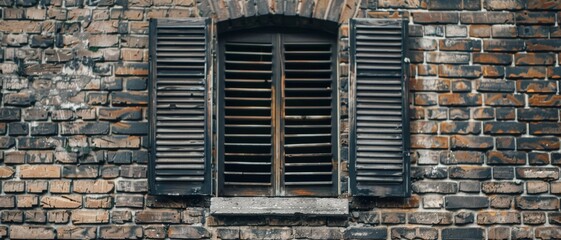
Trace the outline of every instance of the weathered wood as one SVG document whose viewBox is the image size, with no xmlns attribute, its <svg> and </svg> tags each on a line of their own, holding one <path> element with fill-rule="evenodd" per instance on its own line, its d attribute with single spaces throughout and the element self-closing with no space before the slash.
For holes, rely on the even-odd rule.
<svg viewBox="0 0 561 240">
<path fill-rule="evenodd" d="M 269 198 L 265 197 L 235 198 L 229 198 L 215 197 L 211 199 L 210 212 L 214 215 L 273 215 L 289 215 L 300 214 L 322 216 L 346 216 L 349 212 L 348 203 L 348 199 L 328 198 Z"/>
</svg>

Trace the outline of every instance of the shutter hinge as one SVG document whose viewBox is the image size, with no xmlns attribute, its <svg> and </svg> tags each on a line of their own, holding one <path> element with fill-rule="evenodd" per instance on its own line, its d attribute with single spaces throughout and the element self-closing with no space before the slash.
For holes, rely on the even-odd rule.
<svg viewBox="0 0 561 240">
<path fill-rule="evenodd" d="M 407 151 L 403 151 L 403 156 L 408 157 L 412 156 L 411 155 L 411 153 Z"/>
</svg>

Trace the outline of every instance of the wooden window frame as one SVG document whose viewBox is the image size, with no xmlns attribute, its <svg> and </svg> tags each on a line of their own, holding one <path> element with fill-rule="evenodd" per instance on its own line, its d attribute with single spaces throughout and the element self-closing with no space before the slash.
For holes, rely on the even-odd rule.
<svg viewBox="0 0 561 240">
<path fill-rule="evenodd" d="M 265 29 L 254 29 L 218 34 L 217 63 L 218 80 L 216 89 L 217 99 L 217 166 L 216 170 L 217 196 L 258 196 L 281 197 L 301 196 L 324 197 L 337 197 L 339 193 L 339 174 L 340 170 L 339 163 L 339 122 L 338 79 L 337 36 L 325 32 L 300 28 L 269 28 Z M 273 124 L 274 133 L 272 166 L 271 172 L 272 176 L 270 193 L 257 193 L 249 188 L 225 191 L 224 182 L 224 131 L 225 117 L 224 109 L 225 103 L 224 98 L 225 72 L 225 43 L 228 38 L 244 34 L 250 34 L 257 35 L 274 34 L 273 44 L 273 74 L 272 79 L 273 89 L 283 89 L 272 93 L 273 102 L 271 112 L 277 124 Z M 284 125 L 284 75 L 283 66 L 284 62 L 283 47 L 285 35 L 295 36 L 305 30 L 309 35 L 318 36 L 331 44 L 331 71 L 331 130 L 332 178 L 332 183 L 328 190 L 315 190 L 313 185 L 301 189 L 296 188 L 289 191 L 284 182 L 284 154 L 283 147 Z M 306 36 L 301 39 L 306 40 Z"/>
</svg>

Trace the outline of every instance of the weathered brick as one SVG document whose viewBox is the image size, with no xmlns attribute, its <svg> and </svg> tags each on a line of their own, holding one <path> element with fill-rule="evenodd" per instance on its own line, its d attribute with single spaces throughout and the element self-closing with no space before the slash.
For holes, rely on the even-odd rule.
<svg viewBox="0 0 561 240">
<path fill-rule="evenodd" d="M 19 172 L 20 178 L 27 179 L 35 179 L 56 178 L 60 178 L 61 176 L 61 170 L 60 166 L 48 165 L 23 165 L 19 167 Z"/>
<path fill-rule="evenodd" d="M 140 138 L 135 136 L 105 136 L 101 137 L 91 138 L 90 141 L 91 146 L 97 147 L 98 148 L 109 149 L 132 148 L 139 148 L 140 146 Z"/>
<path fill-rule="evenodd" d="M 23 223 L 23 212 L 18 210 L 5 210 L 0 213 L 0 220 L 4 223 Z"/>
<path fill-rule="evenodd" d="M 481 228 L 444 228 L 446 229 L 442 229 L 442 234 L 441 236 L 443 240 L 464 239 L 485 239 L 485 230 Z"/>
<path fill-rule="evenodd" d="M 546 68 L 544 67 L 506 67 L 506 77 L 510 79 L 537 79 L 535 78 L 541 79 L 545 78 L 546 74 Z"/>
<path fill-rule="evenodd" d="M 522 165 L 526 164 L 526 154 L 522 152 L 512 151 L 490 151 L 488 152 L 487 153 L 487 164 L 492 165 Z"/>
<path fill-rule="evenodd" d="M 428 136 L 418 135 L 415 135 L 411 136 L 411 148 L 416 148 L 437 149 L 447 149 L 449 145 L 449 142 L 447 137 L 437 136 Z"/>
<path fill-rule="evenodd" d="M 516 174 L 517 178 L 522 179 L 544 179 L 546 180 L 559 179 L 559 170 L 558 168 L 536 167 L 517 167 L 516 170 Z"/>
<path fill-rule="evenodd" d="M 559 115 L 557 109 L 549 108 L 522 108 L 517 110 L 517 116 L 519 121 L 556 121 L 559 119 Z"/>
<path fill-rule="evenodd" d="M 477 40 L 463 39 L 445 39 L 439 41 L 439 49 L 443 51 L 481 51 L 481 41 Z M 466 63 L 465 59 L 466 60 L 465 56 L 462 57 L 462 53 L 455 53 L 458 57 L 453 57 L 454 54 L 450 53 L 443 52 L 441 53 L 430 53 L 427 57 L 427 62 L 432 58 L 430 54 L 434 54 L 433 61 L 435 63 L 456 63 L 460 64 L 462 63 Z M 466 62 L 469 62 L 469 57 L 468 57 Z"/>
<path fill-rule="evenodd" d="M 439 65 L 439 74 L 441 77 L 454 78 L 477 78 L 481 76 L 482 75 L 482 71 L 481 66 L 477 66 L 473 65 L 474 66 L 460 65 Z"/>
<path fill-rule="evenodd" d="M 416 23 L 458 23 L 459 19 L 458 13 L 452 12 L 417 12 L 413 13 L 413 21 Z"/>
<path fill-rule="evenodd" d="M 431 212 L 425 211 L 427 212 L 413 212 L 409 214 L 408 215 L 408 221 L 410 224 L 433 225 L 449 225 L 453 223 L 453 216 L 451 212 Z"/>
<path fill-rule="evenodd" d="M 483 47 L 484 51 L 495 52 L 515 52 L 524 51 L 526 47 L 524 41 L 518 40 L 506 40 L 503 39 L 499 40 L 484 40 L 483 43 Z"/>
<path fill-rule="evenodd" d="M 526 133 L 526 124 L 522 123 L 514 122 L 486 122 L 484 125 L 484 132 L 485 134 L 496 135 L 518 135 Z"/>
<path fill-rule="evenodd" d="M 146 135 L 148 132 L 148 123 L 146 122 L 135 122 L 137 123 L 131 122 L 120 122 L 118 123 L 112 124 L 111 129 L 111 130 L 113 134 L 131 135 Z"/>
<path fill-rule="evenodd" d="M 17 195 L 16 204 L 18 208 L 32 208 L 37 206 L 38 204 L 38 197 L 35 195 Z"/>
<path fill-rule="evenodd" d="M 481 212 L 477 214 L 477 223 L 481 225 L 502 224 L 520 224 L 521 222 L 521 218 L 519 213 L 517 212 L 499 211 L 488 211 L 484 212 Z"/>
<path fill-rule="evenodd" d="M 470 57 L 468 53 L 449 52 L 429 52 L 431 53 L 427 53 L 427 62 L 430 63 L 436 63 L 455 64 L 468 64 L 470 59 Z M 442 51 L 447 49 L 442 49 L 442 41 L 441 43 L 441 47 Z"/>
<path fill-rule="evenodd" d="M 546 214 L 543 212 L 522 212 L 522 216 L 523 222 L 524 224 L 531 225 L 542 224 L 546 222 Z"/>
<path fill-rule="evenodd" d="M 473 63 L 486 64 L 491 64 L 510 65 L 512 62 L 512 56 L 508 54 L 502 53 L 474 53 L 472 54 L 473 58 Z"/>
<path fill-rule="evenodd" d="M 62 195 L 60 196 L 43 196 L 41 199 L 41 205 L 42 207 L 47 209 L 52 208 L 63 208 L 67 209 L 78 208 L 82 206 L 82 197 L 79 195 Z"/>
<path fill-rule="evenodd" d="M 477 179 L 481 180 L 486 179 L 491 179 L 491 168 L 487 167 L 473 166 L 459 166 L 455 167 L 451 167 L 449 170 L 449 174 L 451 179 Z"/>
<path fill-rule="evenodd" d="M 179 212 L 174 210 L 143 210 L 145 211 L 140 211 L 136 213 L 135 218 L 135 222 L 138 223 L 179 223 L 181 218 Z"/>
<path fill-rule="evenodd" d="M 460 23 L 469 24 L 501 24 L 514 23 L 514 14 L 506 12 L 464 12 L 460 13 Z"/>
<path fill-rule="evenodd" d="M 526 41 L 527 49 L 527 51 L 536 52 L 550 51 L 561 52 L 561 39 L 531 39 Z"/>
<path fill-rule="evenodd" d="M 489 38 L 491 35 L 491 26 L 485 25 L 471 25 L 469 28 L 469 35 L 470 37 L 483 38 Z"/>
<path fill-rule="evenodd" d="M 493 140 L 491 137 L 469 136 L 462 136 L 456 135 L 451 137 L 451 148 L 454 149 L 489 149 L 493 147 Z"/>
<path fill-rule="evenodd" d="M 412 187 L 413 192 L 418 193 L 434 193 L 449 194 L 458 192 L 458 184 L 455 182 L 414 182 L 411 187 Z"/>
<path fill-rule="evenodd" d="M 487 194 L 520 194 L 524 192 L 524 184 L 515 182 L 505 182 L 502 181 L 498 182 L 483 182 L 482 185 L 482 191 Z"/>
<path fill-rule="evenodd" d="M 517 80 L 516 83 L 518 92 L 535 93 L 556 93 L 557 91 L 557 83 L 553 81 L 545 81 L 523 80 Z"/>
<path fill-rule="evenodd" d="M 34 226 L 29 226 L 14 225 L 10 226 L 10 233 L 9 235 L 11 239 L 55 239 L 56 233 L 55 235 L 55 231 L 52 227 Z"/>
<path fill-rule="evenodd" d="M 147 181 L 132 181 L 122 180 L 117 183 L 117 192 L 139 193 L 143 193 L 148 191 L 148 186 Z"/>
<path fill-rule="evenodd" d="M 482 164 L 484 160 L 484 154 L 480 152 L 470 151 L 448 151 L 444 152 L 444 150 L 440 155 L 440 162 L 443 164 Z"/>
<path fill-rule="evenodd" d="M 517 209 L 528 210 L 558 210 L 559 208 L 559 199 L 555 197 L 535 196 L 520 196 L 515 198 L 515 205 Z"/>
<path fill-rule="evenodd" d="M 561 95 L 541 94 L 533 94 L 528 97 L 528 104 L 532 107 L 557 107 L 561 106 Z"/>
<path fill-rule="evenodd" d="M 210 237 L 210 233 L 203 227 L 198 226 L 180 225 L 171 225 L 168 229 L 168 236 L 171 238 L 196 239 L 202 238 L 206 238 Z M 248 238 L 246 239 L 267 237 L 276 238 L 287 238 L 291 236 L 291 231 L 289 228 L 275 229 L 277 228 L 265 229 L 259 229 L 250 229 L 240 232 L 241 238 Z"/>
<path fill-rule="evenodd" d="M 73 210 L 71 214 L 71 220 L 73 224 L 93 224 L 108 223 L 109 221 L 109 211 L 103 210 Z"/>
<path fill-rule="evenodd" d="M 477 106 L 482 104 L 482 97 L 480 94 L 470 93 L 448 93 L 444 94 L 440 94 L 439 97 L 439 103 L 444 106 Z"/>
<path fill-rule="evenodd" d="M 556 150 L 560 148 L 560 143 L 558 138 L 548 137 L 519 137 L 521 138 L 517 138 L 517 149 L 522 150 Z"/>
<path fill-rule="evenodd" d="M 95 227 L 88 227 L 68 226 L 61 226 L 56 229 L 58 239 L 95 239 L 96 237 L 97 228 Z"/>
<path fill-rule="evenodd" d="M 63 177 L 66 178 L 73 178 L 77 179 L 84 178 L 96 178 L 100 175 L 98 174 L 99 170 L 99 166 L 87 165 L 81 165 L 79 166 L 63 166 Z"/>
<path fill-rule="evenodd" d="M 38 136 L 57 135 L 58 131 L 58 125 L 57 123 L 47 122 L 41 122 L 37 123 L 33 123 L 31 126 L 31 135 L 36 136 Z"/>
<path fill-rule="evenodd" d="M 450 121 L 448 122 L 441 122 L 440 127 L 441 133 L 446 134 L 462 134 L 460 135 L 469 134 L 473 134 L 478 135 L 481 131 L 481 123 L 479 122 L 466 122 L 454 121 Z"/>
<path fill-rule="evenodd" d="M 517 12 L 515 18 L 516 23 L 519 24 L 555 24 L 555 13 L 551 12 L 537 12 L 523 11 L 521 12 Z"/>
<path fill-rule="evenodd" d="M 73 188 L 74 192 L 79 193 L 110 193 L 114 191 L 115 186 L 114 182 L 105 180 L 75 180 L 73 183 Z"/>
<path fill-rule="evenodd" d="M 80 134 L 89 135 L 103 135 L 109 133 L 109 126 L 110 126 L 108 122 L 65 122 L 61 124 L 61 135 L 76 135 Z"/>
<path fill-rule="evenodd" d="M 133 239 L 142 238 L 143 236 L 143 231 L 141 226 L 102 226 L 100 227 L 99 228 L 99 235 L 101 239 Z"/>
<path fill-rule="evenodd" d="M 484 3 L 484 8 L 488 10 L 521 10 L 525 9 L 527 4 L 526 1 L 522 0 L 485 0 Z"/>
</svg>

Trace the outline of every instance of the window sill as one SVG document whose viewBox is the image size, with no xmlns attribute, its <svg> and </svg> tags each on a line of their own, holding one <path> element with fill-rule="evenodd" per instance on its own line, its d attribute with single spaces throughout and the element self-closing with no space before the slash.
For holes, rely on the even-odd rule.
<svg viewBox="0 0 561 240">
<path fill-rule="evenodd" d="M 328 198 L 307 198 L 257 197 L 213 197 L 211 200 L 210 211 L 212 215 L 232 216 L 255 215 L 267 215 L 280 216 L 295 215 L 334 216 L 346 216 L 349 212 L 348 199 Z"/>
</svg>

